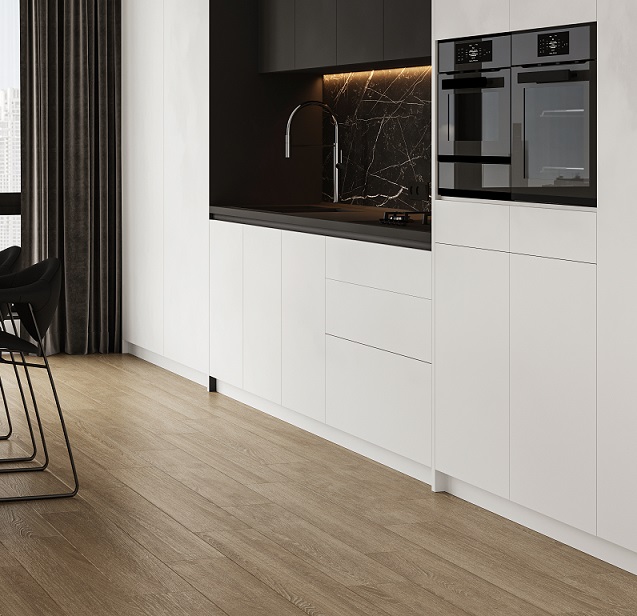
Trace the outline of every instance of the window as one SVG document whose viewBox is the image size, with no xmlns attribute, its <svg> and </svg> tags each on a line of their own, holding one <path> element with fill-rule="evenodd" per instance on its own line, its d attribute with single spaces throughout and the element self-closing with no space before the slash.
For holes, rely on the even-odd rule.
<svg viewBox="0 0 637 616">
<path fill-rule="evenodd" d="M 0 5 L 0 250 L 12 245 L 20 244 L 21 145 L 20 140 L 20 0 L 1 0 Z"/>
</svg>

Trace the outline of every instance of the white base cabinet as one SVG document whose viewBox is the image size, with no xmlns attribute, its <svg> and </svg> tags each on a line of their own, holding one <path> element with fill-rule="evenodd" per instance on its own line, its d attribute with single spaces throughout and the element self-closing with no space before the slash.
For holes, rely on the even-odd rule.
<svg viewBox="0 0 637 616">
<path fill-rule="evenodd" d="M 245 390 L 276 403 L 281 403 L 282 325 L 281 321 L 282 307 L 282 232 L 276 229 L 253 226 L 245 226 L 243 232 L 243 384 Z"/>
<path fill-rule="evenodd" d="M 210 377 L 347 433 L 423 466 L 431 466 L 431 252 L 213 220 L 210 224 L 211 320 Z M 396 331 L 397 318 L 401 329 Z"/>
<path fill-rule="evenodd" d="M 210 221 L 210 356 L 209 375 L 235 386 L 243 388 L 243 226 L 220 221 Z"/>
<path fill-rule="evenodd" d="M 282 405 L 321 422 L 325 422 L 325 283 L 325 237 L 287 231 L 282 231 Z"/>
<path fill-rule="evenodd" d="M 510 317 L 510 497 L 513 501 L 594 535 L 596 528 L 596 265 L 512 254 L 510 258 L 511 286 Z"/>
<path fill-rule="evenodd" d="M 431 364 L 332 336 L 327 336 L 326 381 L 327 385 L 326 424 L 427 466 L 431 466 Z"/>
<path fill-rule="evenodd" d="M 435 316 L 435 469 L 502 497 L 509 497 L 509 254 L 501 252 L 436 244 L 434 287 Z"/>
</svg>

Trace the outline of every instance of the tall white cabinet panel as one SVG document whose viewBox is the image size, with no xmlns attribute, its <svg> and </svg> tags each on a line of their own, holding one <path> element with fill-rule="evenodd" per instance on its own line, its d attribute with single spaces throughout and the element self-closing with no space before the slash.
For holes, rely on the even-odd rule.
<svg viewBox="0 0 637 616">
<path fill-rule="evenodd" d="M 263 227 L 245 226 L 243 232 L 243 264 L 244 268 L 243 281 L 243 385 L 245 390 L 271 401 L 281 404 L 281 371 L 282 303 L 281 252 L 282 234 L 281 230 Z"/>
<path fill-rule="evenodd" d="M 164 199 L 162 179 L 164 172 L 164 154 L 163 131 L 164 105 L 163 100 L 164 84 L 163 63 L 157 59 L 163 57 L 163 35 L 164 23 L 163 4 L 154 0 L 138 0 L 122 4 L 122 180 L 123 340 L 161 355 L 164 348 L 164 271 L 164 222 L 163 217 Z"/>
<path fill-rule="evenodd" d="M 209 318 L 207 281 L 208 230 L 205 222 L 208 218 L 209 194 L 209 113 L 209 0 L 163 0 L 164 12 L 164 78 L 166 86 L 163 92 L 164 118 L 164 142 L 163 173 L 154 179 L 164 184 L 164 302 L 164 355 L 172 360 L 205 374 L 208 366 L 208 353 L 201 341 L 207 339 Z"/>
<path fill-rule="evenodd" d="M 326 423 L 341 430 L 427 466 L 431 466 L 431 364 L 426 363 L 328 335 L 327 339 L 326 380 L 327 388 Z"/>
<path fill-rule="evenodd" d="M 434 40 L 464 37 L 485 34 L 489 34 L 509 31 L 509 0 L 433 0 Z"/>
<path fill-rule="evenodd" d="M 525 0 L 510 0 L 510 18 L 511 30 L 521 30 L 556 26 L 595 21 L 597 17 L 597 0 L 534 0 L 533 4 Z"/>
<path fill-rule="evenodd" d="M 632 60 L 637 54 L 637 39 L 632 35 L 629 24 L 637 24 L 637 3 L 632 0 L 615 0 L 598 3 L 598 109 L 598 178 L 600 199 L 598 209 L 598 535 L 637 552 L 637 491 L 634 486 L 637 475 L 637 399 L 636 374 L 637 326 L 637 288 L 635 273 L 637 253 L 634 231 L 637 226 L 637 209 L 631 196 L 635 173 L 634 145 L 637 141 L 637 126 L 634 102 L 637 98 L 637 80 L 625 77 L 632 72 Z"/>
<path fill-rule="evenodd" d="M 509 254 L 499 252 L 437 244 L 435 260 L 434 321 L 435 380 L 435 469 L 505 498 L 509 496 Z"/>
<path fill-rule="evenodd" d="M 319 421 L 325 422 L 325 240 L 323 236 L 283 231 L 282 236 L 282 405 Z"/>
<path fill-rule="evenodd" d="M 596 265 L 513 254 L 510 263 L 511 284 L 510 323 L 510 472 L 511 500 L 592 534 L 596 533 Z"/>
<path fill-rule="evenodd" d="M 219 380 L 238 387 L 243 387 L 243 229 L 242 225 L 218 221 L 210 221 L 210 360 L 209 375 Z"/>
</svg>

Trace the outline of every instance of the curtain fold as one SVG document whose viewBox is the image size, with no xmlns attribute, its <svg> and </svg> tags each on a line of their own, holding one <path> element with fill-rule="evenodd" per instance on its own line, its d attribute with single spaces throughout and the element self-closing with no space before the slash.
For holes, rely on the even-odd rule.
<svg viewBox="0 0 637 616">
<path fill-rule="evenodd" d="M 121 352 L 121 0 L 21 0 L 22 76 L 21 81 L 22 179 L 22 242 L 23 266 L 54 256 L 62 260 L 64 271 L 64 284 L 58 312 L 47 337 L 47 353 L 65 352 L 74 354 Z"/>
</svg>

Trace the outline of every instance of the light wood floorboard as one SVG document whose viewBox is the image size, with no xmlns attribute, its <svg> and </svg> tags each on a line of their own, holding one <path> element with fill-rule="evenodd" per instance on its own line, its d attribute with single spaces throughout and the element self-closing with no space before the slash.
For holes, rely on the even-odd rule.
<svg viewBox="0 0 637 616">
<path fill-rule="evenodd" d="M 301 616 L 628 616 L 637 614 L 637 577 L 448 495 L 432 493 L 426 485 L 273 418 L 129 355 L 61 356 L 50 358 L 74 449 L 81 485 L 79 495 L 73 499 L 0 505 L 0 616 Z M 29 489 L 61 487 L 70 475 L 45 373 L 39 370 L 33 375 L 51 458 L 52 473 L 0 474 L 0 497 Z M 4 365 L 0 371 L 11 406 L 15 432 L 10 442 L 0 442 L 0 457 L 21 455 L 30 448 L 26 421 L 12 373 Z M 0 413 L 0 435 L 7 423 Z"/>
</svg>

